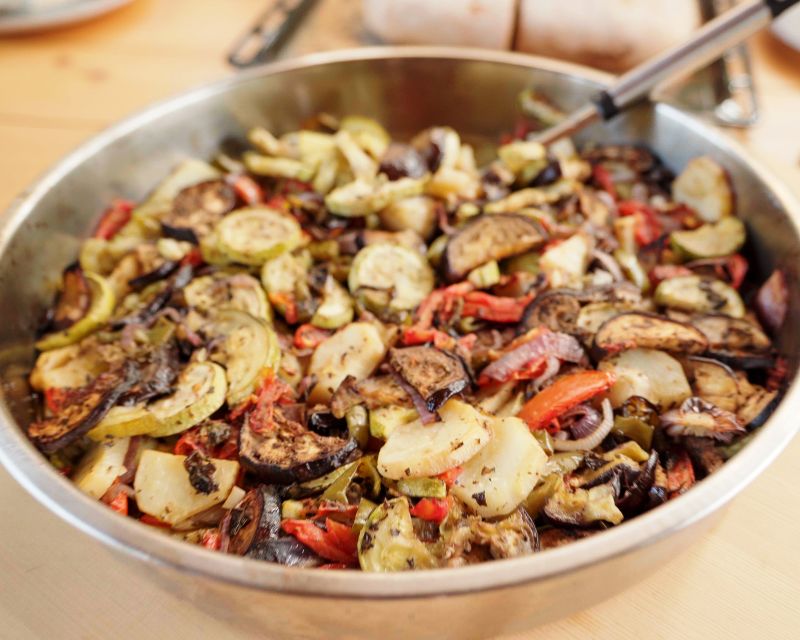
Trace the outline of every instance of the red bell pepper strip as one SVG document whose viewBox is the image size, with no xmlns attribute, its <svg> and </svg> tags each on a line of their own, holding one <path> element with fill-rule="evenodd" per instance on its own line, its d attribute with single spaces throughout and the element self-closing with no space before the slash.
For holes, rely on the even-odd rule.
<svg viewBox="0 0 800 640">
<path fill-rule="evenodd" d="M 131 201 L 120 199 L 114 199 L 109 207 L 103 214 L 92 237 L 108 240 L 114 237 L 130 220 L 135 204 Z"/>
<path fill-rule="evenodd" d="M 325 500 L 319 506 L 314 516 L 316 518 L 321 518 L 331 516 L 340 516 L 340 520 L 343 518 L 352 522 L 354 519 L 358 509 L 358 505 L 353 504 L 353 505 L 337 502 Z"/>
<path fill-rule="evenodd" d="M 72 402 L 74 397 L 78 394 L 80 390 L 75 388 L 59 387 L 51 387 L 44 390 L 44 398 L 47 409 L 54 414 L 57 414 Z"/>
<path fill-rule="evenodd" d="M 198 267 L 204 263 L 204 259 L 200 250 L 198 247 L 192 247 L 183 257 L 180 262 L 182 266 L 188 265 L 194 267 Z"/>
<path fill-rule="evenodd" d="M 449 504 L 446 499 L 438 498 L 422 498 L 410 511 L 411 515 L 420 519 L 437 523 L 442 522 L 446 517 L 449 511 Z"/>
<path fill-rule="evenodd" d="M 311 324 L 306 323 L 301 325 L 295 332 L 293 340 L 293 345 L 299 349 L 313 349 L 333 334 L 327 330 L 318 328 Z"/>
<path fill-rule="evenodd" d="M 310 548 L 321 557 L 337 563 L 354 564 L 357 560 L 357 536 L 350 527 L 327 518 L 325 524 L 325 530 L 316 525 L 312 520 L 287 519 L 282 522 L 281 527 L 287 533 L 294 536 L 298 541 Z"/>
<path fill-rule="evenodd" d="M 535 294 L 531 294 L 518 298 L 494 296 L 481 291 L 473 291 L 465 295 L 461 315 L 465 317 L 473 317 L 499 323 L 514 323 L 519 322 L 528 304 L 532 301 Z"/>
<path fill-rule="evenodd" d="M 687 267 L 680 265 L 662 264 L 664 265 L 657 265 L 651 269 L 648 275 L 651 284 L 654 288 L 661 282 L 671 278 L 683 276 L 692 275 L 692 271 Z"/>
<path fill-rule="evenodd" d="M 518 416 L 526 421 L 531 430 L 551 428 L 555 420 L 565 412 L 579 404 L 609 389 L 615 382 L 616 376 L 609 372 L 590 370 L 563 376 L 531 398 L 523 407 Z"/>
<path fill-rule="evenodd" d="M 144 524 L 160 528 L 165 528 L 169 529 L 172 527 L 167 523 L 163 522 L 151 515 L 147 514 L 140 515 L 139 521 Z"/>
<path fill-rule="evenodd" d="M 231 426 L 229 437 L 224 442 L 213 447 L 209 446 L 207 435 L 204 431 L 202 425 L 198 425 L 189 429 L 183 433 L 176 443 L 173 450 L 174 454 L 188 456 L 197 449 L 206 456 L 211 458 L 227 460 L 238 458 L 238 440 L 239 428 Z"/>
<path fill-rule="evenodd" d="M 246 400 L 230 411 L 229 418 L 234 420 L 249 411 L 249 423 L 254 430 L 271 429 L 273 425 L 274 405 L 284 405 L 293 403 L 296 398 L 294 390 L 270 371 L 264 378 L 259 389 Z"/>
<path fill-rule="evenodd" d="M 295 324 L 298 319 L 297 305 L 293 295 L 286 293 L 274 292 L 268 294 L 269 302 L 281 312 L 288 324 Z"/>
<path fill-rule="evenodd" d="M 221 546 L 221 536 L 219 530 L 215 529 L 211 529 L 204 532 L 202 537 L 201 544 L 204 548 L 215 551 L 219 550 Z"/>
<path fill-rule="evenodd" d="M 610 173 L 606 168 L 599 164 L 594 166 L 592 171 L 594 182 L 603 190 L 607 192 L 615 199 L 617 199 L 617 191 Z"/>
<path fill-rule="evenodd" d="M 237 196 L 248 205 L 258 204 L 264 202 L 264 192 L 260 185 L 252 178 L 246 175 L 238 175 L 232 182 L 232 186 Z"/>
<path fill-rule="evenodd" d="M 460 465 L 449 469 L 435 476 L 435 478 L 443 480 L 445 484 L 448 488 L 452 486 L 463 471 L 463 469 Z"/>
<path fill-rule="evenodd" d="M 667 487 L 670 499 L 682 494 L 695 484 L 695 476 L 692 463 L 687 451 L 681 450 L 677 456 L 669 458 L 666 465 Z"/>
<path fill-rule="evenodd" d="M 648 204 L 633 200 L 627 200 L 619 203 L 618 208 L 620 215 L 625 216 L 634 216 L 636 223 L 634 231 L 634 237 L 637 243 L 641 246 L 647 245 L 657 240 L 660 236 L 662 232 L 662 225 L 658 218 L 657 213 Z"/>
</svg>

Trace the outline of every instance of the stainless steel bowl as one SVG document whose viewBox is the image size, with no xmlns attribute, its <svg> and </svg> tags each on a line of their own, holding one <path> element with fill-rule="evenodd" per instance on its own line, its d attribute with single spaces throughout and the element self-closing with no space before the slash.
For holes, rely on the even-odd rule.
<svg viewBox="0 0 800 640">
<path fill-rule="evenodd" d="M 224 138 L 239 139 L 250 125 L 261 124 L 276 132 L 296 128 L 303 119 L 322 110 L 336 114 L 359 113 L 377 118 L 401 137 L 433 124 L 448 124 L 478 140 L 494 140 L 514 125 L 516 93 L 532 83 L 556 98 L 565 109 L 576 106 L 608 79 L 604 75 L 574 66 L 515 54 L 455 49 L 391 48 L 316 55 L 255 70 L 164 102 L 106 131 L 63 160 L 14 204 L 0 221 L 0 377 L 4 389 L 0 412 L 0 460 L 27 490 L 59 516 L 129 558 L 128 568 L 147 574 L 231 623 L 271 637 L 473 638 L 519 630 L 593 604 L 644 577 L 712 525 L 726 503 L 745 486 L 783 449 L 797 429 L 800 391 L 794 381 L 777 411 L 746 450 L 686 495 L 598 536 L 533 556 L 456 569 L 386 575 L 292 569 L 209 552 L 174 540 L 110 511 L 82 494 L 33 448 L 23 433 L 29 409 L 24 378 L 32 360 L 32 331 L 63 266 L 74 259 L 81 239 L 112 196 L 142 197 L 182 156 L 211 156 Z M 655 148 L 672 167 L 679 168 L 694 155 L 710 154 L 729 170 L 738 194 L 738 209 L 750 229 L 752 248 L 763 272 L 779 265 L 787 270 L 791 286 L 790 319 L 799 317 L 798 264 L 800 207 L 779 184 L 728 138 L 671 106 L 643 106 L 605 128 L 585 132 L 584 139 L 643 142 Z M 792 379 L 796 373 L 799 335 L 788 326 L 779 345 L 790 356 Z"/>
</svg>

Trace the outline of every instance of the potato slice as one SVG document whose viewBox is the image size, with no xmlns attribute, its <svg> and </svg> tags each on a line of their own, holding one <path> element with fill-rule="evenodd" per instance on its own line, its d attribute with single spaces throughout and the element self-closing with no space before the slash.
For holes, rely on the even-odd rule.
<svg viewBox="0 0 800 640">
<path fill-rule="evenodd" d="M 628 312 L 616 316 L 603 323 L 595 335 L 595 346 L 608 351 L 617 351 L 628 347 L 655 349 L 691 354 L 704 352 L 707 348 L 708 342 L 704 334 L 694 326 L 652 314 L 640 312 Z"/>
<path fill-rule="evenodd" d="M 640 396 L 665 409 L 677 405 L 692 394 L 688 381 L 681 365 L 677 360 L 664 352 L 642 348 L 627 350 L 616 356 L 600 362 L 598 368 L 603 371 L 612 371 L 618 378 L 608 393 L 613 407 L 620 407 L 630 396 Z"/>
<path fill-rule="evenodd" d="M 135 496 L 138 508 L 143 512 L 171 525 L 175 525 L 226 500 L 232 489 L 239 471 L 239 465 L 237 461 L 212 459 L 213 464 L 216 468 L 212 477 L 218 488 L 208 494 L 200 493 L 191 485 L 188 472 L 184 466 L 185 457 L 153 450 L 143 452 L 134 481 Z"/>
<path fill-rule="evenodd" d="M 100 499 L 112 485 L 115 479 L 127 471 L 124 463 L 130 443 L 130 438 L 125 437 L 97 444 L 91 447 L 81 460 L 72 477 L 72 481 L 83 491 L 95 499 Z"/>
<path fill-rule="evenodd" d="M 680 175 L 675 180 L 672 187 L 673 197 L 676 201 L 686 204 L 693 208 L 705 222 L 716 222 L 723 218 L 732 214 L 733 206 L 733 195 L 726 171 L 716 162 L 708 156 L 701 156 L 691 160 Z"/>
<path fill-rule="evenodd" d="M 378 454 L 378 468 L 382 475 L 391 479 L 432 476 L 464 463 L 480 451 L 491 439 L 490 423 L 492 419 L 465 402 L 452 398 L 439 409 L 441 421 L 426 425 L 419 420 L 395 427 L 390 434 L 387 441 Z"/>
<path fill-rule="evenodd" d="M 538 481 L 547 462 L 547 456 L 524 422 L 517 417 L 495 418 L 491 423 L 492 440 L 463 466 L 463 470 L 452 489 L 453 493 L 482 517 L 494 517 L 508 514 L 515 510 L 533 489 Z"/>
</svg>

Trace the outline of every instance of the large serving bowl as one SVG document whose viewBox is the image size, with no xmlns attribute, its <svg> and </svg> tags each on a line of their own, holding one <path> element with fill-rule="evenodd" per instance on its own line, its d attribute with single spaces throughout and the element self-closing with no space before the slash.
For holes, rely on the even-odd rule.
<svg viewBox="0 0 800 640">
<path fill-rule="evenodd" d="M 779 407 L 754 440 L 719 471 L 676 500 L 599 535 L 541 554 L 463 568 L 385 575 L 343 571 L 301 570 L 215 553 L 177 541 L 110 510 L 86 496 L 54 470 L 23 434 L 30 409 L 24 377 L 32 361 L 34 328 L 63 267 L 75 259 L 79 244 L 109 200 L 116 196 L 140 198 L 184 156 L 211 157 L 224 139 L 239 139 L 256 123 L 276 132 L 296 129 L 304 119 L 322 110 L 335 114 L 357 113 L 377 118 L 400 138 L 434 124 L 449 124 L 476 141 L 496 141 L 517 119 L 516 95 L 526 86 L 536 85 L 566 108 L 577 106 L 607 81 L 607 76 L 578 67 L 521 55 L 447 49 L 374 49 L 319 55 L 268 66 L 192 92 L 152 108 L 104 132 L 64 160 L 16 202 L 0 223 L 0 376 L 4 391 L 0 404 L 0 458 L 14 477 L 36 498 L 61 517 L 127 557 L 126 570 L 143 572 L 217 615 L 264 637 L 353 638 L 476 638 L 522 629 L 585 607 L 639 580 L 713 525 L 727 503 L 777 456 L 797 429 L 800 394 L 795 378 L 799 336 L 788 321 L 778 345 L 789 358 L 792 383 Z M 582 139 L 646 143 L 656 150 L 670 166 L 679 170 L 693 155 L 710 154 L 729 170 L 736 189 L 738 210 L 747 224 L 756 268 L 765 273 L 778 265 L 786 270 L 791 287 L 790 320 L 800 311 L 798 271 L 800 209 L 784 189 L 724 135 L 672 107 L 644 105 L 606 127 L 586 131 Z"/>
</svg>

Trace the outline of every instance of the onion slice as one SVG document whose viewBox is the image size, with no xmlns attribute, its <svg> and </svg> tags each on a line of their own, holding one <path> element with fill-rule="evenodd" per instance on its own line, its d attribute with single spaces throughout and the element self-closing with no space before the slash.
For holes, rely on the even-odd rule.
<svg viewBox="0 0 800 640">
<path fill-rule="evenodd" d="M 573 440 L 567 440 L 553 439 L 553 448 L 557 451 L 586 451 L 591 450 L 599 445 L 612 429 L 614 422 L 613 410 L 608 399 L 604 399 L 602 403 L 603 419 L 595 431 L 589 435 L 579 439 Z"/>
</svg>

